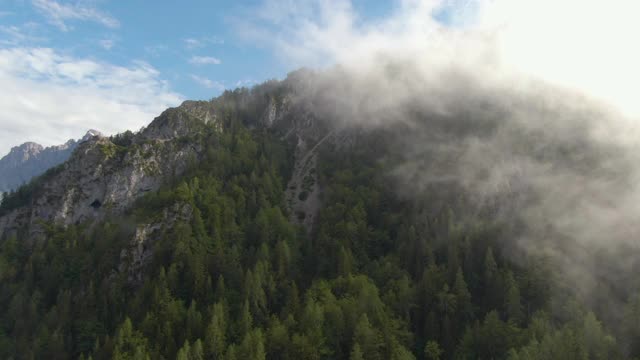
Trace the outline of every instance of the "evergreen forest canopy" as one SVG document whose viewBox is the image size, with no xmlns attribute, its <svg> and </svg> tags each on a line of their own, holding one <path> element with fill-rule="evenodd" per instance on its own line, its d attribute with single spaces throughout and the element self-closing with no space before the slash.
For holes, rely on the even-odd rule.
<svg viewBox="0 0 640 360">
<path fill-rule="evenodd" d="M 384 130 L 358 135 L 357 145 L 320 147 L 317 172 L 323 190 L 322 207 L 312 232 L 290 221 L 284 194 L 294 166 L 294 144 L 284 140 L 276 131 L 254 124 L 262 112 L 244 106 L 246 97 L 256 94 L 245 89 L 226 93 L 216 102 L 225 109 L 221 130 L 212 123 L 182 140 L 202 146 L 204 157 L 179 177 L 168 179 L 162 189 L 148 193 L 124 214 L 109 217 L 102 221 L 64 227 L 47 222 L 45 239 L 32 243 L 21 233 L 1 239 L 0 250 L 0 357 L 6 359 L 351 359 L 512 359 L 609 359 L 640 358 L 640 283 L 629 281 L 618 283 L 619 277 L 601 278 L 600 291 L 584 296 L 575 292 L 554 262 L 543 253 L 522 254 L 508 242 L 521 226 L 476 209 L 462 189 L 444 181 L 407 196 L 400 195 L 389 173 L 400 158 L 390 150 Z M 168 209 L 182 215 L 163 226 L 145 267 L 122 271 L 137 225 L 160 221 Z M 25 204 L 56 169 L 5 198 L 0 207 L 0 215 Z M 588 252 L 589 258 L 614 272 L 617 258 L 633 250 L 612 248 Z M 119 153 L 126 153 L 133 144 L 125 138 L 114 139 Z"/>
</svg>

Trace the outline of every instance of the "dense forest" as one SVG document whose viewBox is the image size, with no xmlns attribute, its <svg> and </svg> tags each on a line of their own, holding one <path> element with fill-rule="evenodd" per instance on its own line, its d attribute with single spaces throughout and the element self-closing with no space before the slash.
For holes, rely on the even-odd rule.
<svg viewBox="0 0 640 360">
<path fill-rule="evenodd" d="M 611 359 L 640 357 L 640 296 L 632 296 L 619 310 L 622 321 L 608 324 L 605 310 L 589 306 L 563 288 L 563 282 L 544 256 L 528 256 L 515 263 L 502 240 L 509 236 L 510 226 L 481 213 L 468 211 L 465 197 L 453 189 L 435 188 L 411 198 L 398 196 L 386 174 L 391 160 L 383 161 L 385 149 L 374 135 L 353 147 L 324 147 L 319 156 L 318 171 L 322 192 L 322 209 L 312 231 L 291 223 L 283 194 L 293 166 L 292 145 L 263 127 L 249 126 L 242 115 L 230 107 L 223 120 L 224 132 L 211 125 L 183 140 L 203 145 L 203 159 L 193 163 L 185 175 L 167 180 L 165 186 L 142 197 L 127 213 L 98 222 L 65 227 L 45 223 L 46 239 L 34 243 L 15 235 L 0 241 L 0 357 L 4 359 L 296 359 L 430 359 Z M 135 268 L 127 250 L 139 224 L 164 223 L 145 267 Z M 4 200 L 0 214 L 24 203 L 31 188 L 25 187 Z M 126 152 L 131 143 L 119 138 L 118 151 Z M 169 214 L 175 214 L 171 220 L 162 220 Z"/>
</svg>

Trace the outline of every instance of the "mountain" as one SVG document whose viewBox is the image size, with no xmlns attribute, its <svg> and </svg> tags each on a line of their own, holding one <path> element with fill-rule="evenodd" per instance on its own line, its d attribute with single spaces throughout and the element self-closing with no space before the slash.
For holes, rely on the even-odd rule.
<svg viewBox="0 0 640 360">
<path fill-rule="evenodd" d="M 571 109 L 505 89 L 493 89 L 455 73 L 446 82 L 465 85 L 448 95 L 417 86 L 414 78 L 396 66 L 383 81 L 346 74 L 340 68 L 323 71 L 299 70 L 282 80 L 227 92 L 209 101 L 187 101 L 162 113 L 140 132 L 93 138 L 79 144 L 67 160 L 9 195 L 0 203 L 0 354 L 1 358 L 102 359 L 549 359 L 620 359 L 640 356 L 640 288 L 633 270 L 640 268 L 638 247 L 623 241 L 634 236 L 624 211 L 615 211 L 615 228 L 605 228 L 600 218 L 611 212 L 621 184 L 631 184 L 635 177 L 622 171 L 631 159 L 621 147 L 595 140 L 586 125 L 602 114 L 581 104 Z M 548 89 L 552 99 L 566 99 L 561 93 Z"/>
<path fill-rule="evenodd" d="M 27 183 L 33 178 L 42 174 L 47 170 L 62 163 L 67 160 L 73 151 L 80 143 L 91 139 L 96 136 L 101 136 L 100 132 L 93 130 L 89 130 L 81 140 L 69 140 L 64 144 L 45 148 L 38 144 L 31 142 L 25 143 L 19 146 L 13 147 L 9 153 L 0 159 L 0 192 L 8 192 L 17 188 L 21 185 Z"/>
</svg>

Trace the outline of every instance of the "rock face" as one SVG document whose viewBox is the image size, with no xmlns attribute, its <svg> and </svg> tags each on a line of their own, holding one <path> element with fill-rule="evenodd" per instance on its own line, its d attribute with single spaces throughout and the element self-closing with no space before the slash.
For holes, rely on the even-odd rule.
<svg viewBox="0 0 640 360">
<path fill-rule="evenodd" d="M 318 182 L 317 165 L 317 152 L 320 146 L 332 137 L 333 133 L 329 133 L 314 144 L 309 144 L 307 140 L 302 136 L 296 135 L 297 141 L 294 170 L 292 176 L 287 185 L 286 196 L 286 201 L 290 214 L 290 220 L 294 223 L 302 225 L 310 232 L 321 206 L 321 188 Z"/>
<path fill-rule="evenodd" d="M 318 115 L 312 102 L 307 98 L 299 96 L 297 87 L 304 82 L 291 76 L 283 81 L 272 81 L 248 90 L 230 92 L 210 101 L 185 101 L 181 106 L 168 109 L 152 121 L 149 126 L 136 133 L 127 132 L 110 138 L 103 137 L 91 132 L 79 142 L 66 145 L 72 154 L 61 167 L 39 179 L 37 187 L 24 203 L 0 210 L 0 238 L 17 231 L 27 231 L 30 238 L 38 238 L 43 230 L 40 222 L 53 222 L 62 226 L 99 220 L 110 214 L 122 213 L 138 198 L 147 192 L 156 190 L 169 180 L 183 174 L 190 164 L 198 161 L 203 151 L 198 142 L 189 140 L 207 127 L 223 131 L 229 107 L 238 109 L 242 121 L 251 128 L 263 127 L 291 144 L 294 149 L 295 165 L 287 186 L 286 199 L 291 221 L 304 226 L 311 232 L 321 206 L 322 188 L 318 181 L 316 165 L 319 151 L 344 143 L 344 129 L 328 121 L 326 116 Z M 6 163 L 16 164 L 21 157 L 28 159 L 47 150 L 30 143 L 21 151 L 13 151 Z M 151 228 L 143 231 L 153 233 Z"/>
<path fill-rule="evenodd" d="M 10 201 L 5 201 L 0 208 L 0 239 L 19 233 L 22 238 L 36 242 L 44 237 L 45 223 L 54 223 L 60 226 L 75 224 L 91 224 L 112 215 L 123 214 L 139 198 L 147 192 L 156 190 L 169 181 L 178 177 L 202 158 L 204 150 L 197 137 L 208 128 L 223 133 L 230 108 L 234 108 L 240 119 L 250 128 L 264 128 L 292 146 L 294 161 L 291 178 L 287 179 L 286 204 L 291 222 L 303 226 L 310 234 L 313 230 L 322 204 L 323 190 L 318 174 L 317 166 L 319 153 L 351 144 L 351 132 L 317 111 L 309 97 L 299 96 L 300 91 L 297 87 L 304 83 L 304 74 L 298 74 L 283 81 L 268 82 L 251 90 L 229 92 L 211 101 L 186 101 L 179 107 L 168 109 L 137 133 L 127 132 L 108 138 L 91 131 L 80 141 L 68 143 L 56 149 L 69 152 L 48 163 L 47 168 L 59 163 L 63 164 L 38 178 L 34 185 L 22 190 L 28 195 L 17 200 L 17 205 L 5 206 Z M 176 221 L 188 221 L 192 214 L 190 207 L 180 203 L 172 208 L 162 209 L 163 217 L 146 224 L 136 224 L 136 230 L 128 246 L 122 250 L 119 272 L 126 273 L 132 285 L 140 285 L 142 270 L 152 256 L 153 248 L 163 228 L 171 228 Z M 3 159 L 5 166 L 16 166 L 53 151 L 34 144 L 25 144 Z"/>
<path fill-rule="evenodd" d="M 28 182 L 33 178 L 42 174 L 47 170 L 66 161 L 79 144 L 102 134 L 95 130 L 89 130 L 83 138 L 79 140 L 69 140 L 64 144 L 45 148 L 38 144 L 32 142 L 28 142 L 12 148 L 9 154 L 0 159 L 0 192 L 8 192 L 15 189 L 21 185 Z"/>
<path fill-rule="evenodd" d="M 118 136 L 110 138 L 96 136 L 78 145 L 68 160 L 55 173 L 49 174 L 32 196 L 28 204 L 16 208 L 0 217 L 0 236 L 26 228 L 30 238 L 37 238 L 42 231 L 42 227 L 37 224 L 41 221 L 52 222 L 64 226 L 102 218 L 108 214 L 117 214 L 128 208 L 135 200 L 146 192 L 158 189 L 168 179 L 181 174 L 187 167 L 189 161 L 196 160 L 201 151 L 196 144 L 178 140 L 197 131 L 196 127 L 204 123 L 180 108 L 174 108 L 166 111 L 158 117 L 144 130 L 127 138 Z M 118 141 L 130 141 L 126 150 Z"/>
<path fill-rule="evenodd" d="M 343 133 L 345 129 L 335 123 L 329 123 L 327 119 L 319 116 L 315 111 L 313 104 L 303 97 L 297 97 L 297 91 L 295 90 L 277 101 L 272 98 L 264 112 L 261 121 L 264 127 L 271 128 L 280 134 L 282 138 L 294 145 L 294 165 L 291 177 L 288 181 L 285 194 L 287 207 L 289 211 L 289 218 L 292 223 L 304 226 L 307 232 L 311 232 L 322 204 L 322 187 L 318 180 L 317 161 L 319 150 L 339 146 L 342 141 L 341 137 L 335 134 Z M 292 87 L 298 86 L 301 80 L 289 78 L 285 82 L 285 86 Z"/>
<path fill-rule="evenodd" d="M 133 238 L 128 247 L 121 250 L 120 257 L 121 261 L 118 271 L 121 273 L 127 272 L 128 282 L 133 285 L 141 285 L 143 272 L 141 271 L 146 265 L 153 254 L 152 250 L 154 243 L 161 235 L 163 228 L 172 228 L 177 221 L 191 221 L 193 210 L 189 204 L 175 204 L 173 207 L 164 209 L 162 215 L 161 219 L 154 223 L 138 225 Z"/>
</svg>

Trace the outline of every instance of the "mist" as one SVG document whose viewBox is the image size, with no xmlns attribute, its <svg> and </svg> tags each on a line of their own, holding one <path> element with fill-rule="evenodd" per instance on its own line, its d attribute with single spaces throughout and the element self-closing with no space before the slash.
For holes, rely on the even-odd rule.
<svg viewBox="0 0 640 360">
<path fill-rule="evenodd" d="M 307 11 L 266 2 L 261 22 L 277 24 L 280 31 L 248 31 L 249 36 L 260 32 L 293 66 L 308 65 L 324 68 L 301 92 L 317 113 L 336 120 L 339 126 L 403 129 L 393 145 L 402 159 L 389 170 L 398 193 L 410 198 L 444 182 L 455 184 L 467 195 L 476 211 L 487 213 L 496 221 L 523 224 L 507 241 L 515 250 L 511 255 L 516 263 L 531 255 L 549 257 L 568 288 L 589 305 L 610 308 L 604 316 L 617 320 L 635 266 L 639 249 L 635 237 L 640 231 L 640 165 L 637 124 L 640 109 L 635 88 L 640 83 L 639 54 L 631 39 L 640 32 L 640 25 L 631 18 L 640 5 L 630 1 L 597 2 L 593 1 L 430 1 L 410 0 L 397 2 L 392 16 L 365 24 L 349 1 L 304 1 Z M 606 252 L 614 263 L 602 266 L 594 261 L 596 253 Z M 446 25 L 435 19 L 443 14 L 449 19 Z M 245 24 L 245 29 L 259 29 L 259 23 Z M 294 16 L 290 23 L 283 19 Z"/>
</svg>

